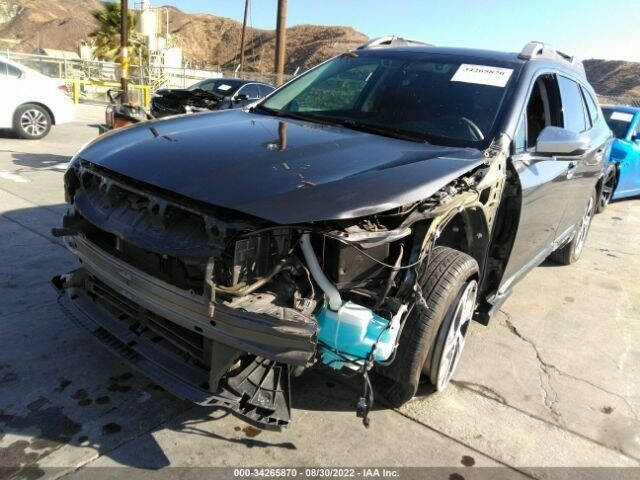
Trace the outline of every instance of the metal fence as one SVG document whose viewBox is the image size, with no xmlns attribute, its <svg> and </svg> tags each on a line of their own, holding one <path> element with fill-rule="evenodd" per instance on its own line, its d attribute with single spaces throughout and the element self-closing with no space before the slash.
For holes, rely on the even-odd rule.
<svg viewBox="0 0 640 480">
<path fill-rule="evenodd" d="M 598 95 L 598 100 L 601 105 L 624 105 L 636 107 L 640 107 L 640 97 L 614 96 L 606 96 Z"/>
<path fill-rule="evenodd" d="M 43 55 L 7 51 L 0 51 L 0 55 L 33 69 L 47 76 L 60 79 L 71 86 L 74 81 L 80 81 L 80 100 L 87 102 L 107 102 L 106 91 L 111 87 L 102 85 L 106 82 L 115 82 L 120 80 L 119 63 L 99 61 L 90 61 L 77 58 L 60 58 Z M 242 72 L 234 70 L 216 69 L 212 70 L 164 67 L 149 65 L 131 65 L 129 74 L 131 84 L 149 86 L 152 92 L 160 88 L 184 88 L 204 79 L 224 77 L 231 78 L 244 78 L 267 83 L 276 84 L 276 75 L 272 73 L 258 72 Z M 131 94 L 132 101 L 143 104 L 142 89 L 132 89 Z M 282 80 L 286 81 L 294 75 L 284 75 Z"/>
</svg>

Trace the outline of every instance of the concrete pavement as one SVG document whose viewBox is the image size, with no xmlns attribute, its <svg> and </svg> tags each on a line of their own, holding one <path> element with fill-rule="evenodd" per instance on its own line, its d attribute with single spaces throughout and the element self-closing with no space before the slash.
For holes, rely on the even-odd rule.
<svg viewBox="0 0 640 480">
<path fill-rule="evenodd" d="M 0 253 L 0 478 L 73 476 L 91 478 L 108 467 L 134 467 L 140 477 L 167 467 L 248 466 L 436 466 L 445 478 L 471 477 L 483 467 L 500 467 L 503 477 L 553 477 L 558 471 L 541 467 L 640 467 L 640 243 L 640 199 L 616 202 L 595 219 L 582 258 L 576 265 L 565 267 L 545 264 L 528 274 L 488 328 L 474 324 L 452 387 L 434 397 L 418 397 L 396 411 L 377 404 L 370 429 L 364 429 L 353 409 L 360 386 L 320 373 L 307 374 L 293 383 L 294 423 L 279 434 L 250 428 L 232 415 L 193 406 L 175 398 L 117 361 L 59 313 L 49 281 L 52 275 L 76 268 L 74 259 L 49 232 L 65 210 L 61 178 L 71 154 L 97 134 L 96 124 L 102 121 L 103 108 L 82 105 L 75 123 L 56 127 L 45 140 L 28 142 L 0 133 L 0 236 L 4 248 Z"/>
</svg>

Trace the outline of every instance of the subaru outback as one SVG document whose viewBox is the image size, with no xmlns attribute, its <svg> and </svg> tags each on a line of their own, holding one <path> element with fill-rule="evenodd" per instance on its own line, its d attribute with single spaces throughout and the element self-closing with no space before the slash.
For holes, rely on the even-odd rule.
<svg viewBox="0 0 640 480">
<path fill-rule="evenodd" d="M 445 389 L 457 366 L 472 320 L 486 326 L 522 277 L 548 257 L 565 265 L 579 260 L 594 211 L 611 134 L 580 62 L 539 42 L 529 43 L 519 54 L 435 47 L 392 37 L 379 39 L 320 64 L 246 109 L 183 116 L 138 124 L 105 135 L 83 148 L 71 161 L 64 180 L 69 211 L 55 232 L 82 263 L 76 271 L 53 278 L 62 309 L 107 348 L 164 388 L 197 404 L 222 407 L 261 427 L 276 429 L 291 422 L 291 378 L 313 367 L 361 377 L 364 391 L 354 407 L 366 425 L 374 391 L 396 406 L 414 397 L 420 381 L 436 392 Z"/>
</svg>

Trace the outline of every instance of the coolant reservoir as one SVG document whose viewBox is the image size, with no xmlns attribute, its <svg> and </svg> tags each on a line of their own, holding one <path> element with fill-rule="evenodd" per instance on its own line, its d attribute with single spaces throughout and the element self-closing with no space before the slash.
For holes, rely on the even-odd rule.
<svg viewBox="0 0 640 480">
<path fill-rule="evenodd" d="M 376 314 L 366 307 L 350 302 L 346 302 L 336 311 L 332 311 L 325 304 L 316 315 L 319 328 L 318 332 L 319 348 L 322 353 L 322 362 L 338 370 L 344 366 L 351 367 L 356 367 L 353 362 L 362 365 L 371 352 L 373 347 L 377 343 L 374 353 L 374 361 L 378 362 L 387 360 L 391 354 L 396 340 L 398 330 L 395 325 L 391 326 L 390 321 Z"/>
</svg>

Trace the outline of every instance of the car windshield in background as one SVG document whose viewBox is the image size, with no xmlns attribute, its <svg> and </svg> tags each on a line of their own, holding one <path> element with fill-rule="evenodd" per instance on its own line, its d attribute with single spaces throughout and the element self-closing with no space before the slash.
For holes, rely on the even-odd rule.
<svg viewBox="0 0 640 480">
<path fill-rule="evenodd" d="M 380 54 L 363 54 L 359 53 L 340 56 L 314 69 L 283 87 L 260 105 L 258 109 L 272 114 L 342 125 L 351 128 L 389 136 L 446 145 L 484 148 L 490 140 L 498 114 L 512 80 L 513 65 L 493 65 L 440 55 L 426 55 L 418 59 Z"/>
<path fill-rule="evenodd" d="M 211 93 L 215 93 L 223 96 L 233 94 L 243 85 L 243 81 L 222 79 L 215 80 L 205 80 L 192 85 L 186 89 L 190 91 L 199 90 L 203 90 Z"/>
<path fill-rule="evenodd" d="M 616 110 L 617 109 L 603 107 L 602 109 L 605 120 L 609 127 L 617 138 L 622 139 L 626 137 L 630 125 L 633 119 L 633 113 Z"/>
</svg>

